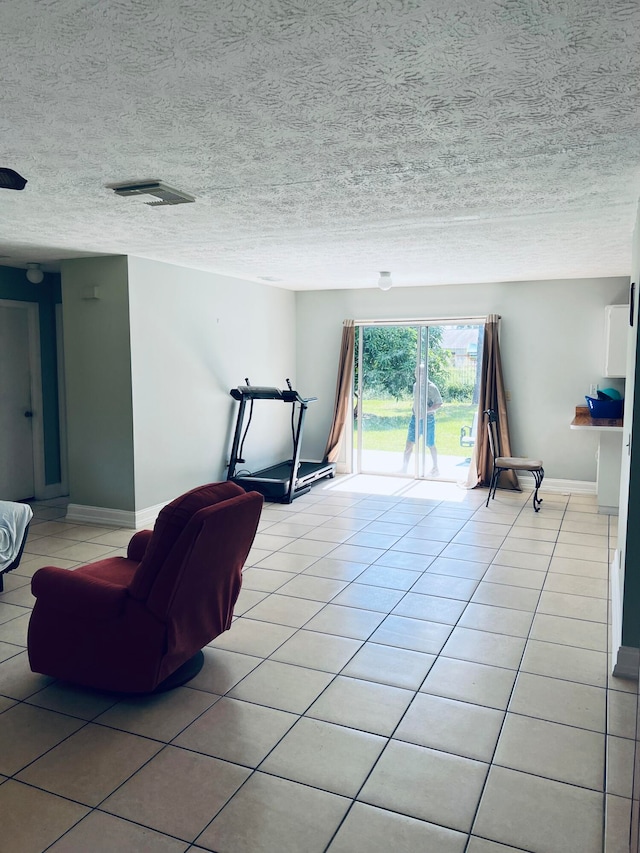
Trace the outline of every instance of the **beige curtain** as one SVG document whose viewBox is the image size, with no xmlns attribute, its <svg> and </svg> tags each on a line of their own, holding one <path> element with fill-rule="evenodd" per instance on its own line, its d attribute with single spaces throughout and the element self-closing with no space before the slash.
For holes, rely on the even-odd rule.
<svg viewBox="0 0 640 853">
<path fill-rule="evenodd" d="M 485 327 L 483 349 L 483 358 L 479 400 L 479 415 L 477 437 L 471 466 L 477 475 L 476 485 L 489 486 L 493 465 L 487 434 L 487 418 L 482 413 L 488 409 L 493 409 L 497 412 L 499 433 L 500 456 L 511 456 L 511 451 L 505 393 L 499 344 L 499 315 L 488 315 Z M 520 490 L 515 471 L 503 471 L 500 480 L 500 488 Z"/>
<path fill-rule="evenodd" d="M 342 337 L 332 423 L 325 451 L 325 459 L 330 462 L 334 462 L 338 459 L 340 444 L 347 420 L 350 414 L 350 406 L 355 344 L 355 327 L 354 320 L 343 320 Z"/>
</svg>

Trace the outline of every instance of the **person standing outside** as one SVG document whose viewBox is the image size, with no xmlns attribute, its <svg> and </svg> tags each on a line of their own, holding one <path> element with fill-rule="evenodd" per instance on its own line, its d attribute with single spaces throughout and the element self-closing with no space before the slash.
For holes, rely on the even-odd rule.
<svg viewBox="0 0 640 853">
<path fill-rule="evenodd" d="M 420 365 L 420 382 L 418 382 L 418 370 L 416 370 L 416 378 L 414 382 L 414 402 L 409 423 L 403 462 L 402 472 L 406 474 L 416 438 L 416 409 L 419 409 L 419 395 L 425 381 L 427 385 L 426 390 L 426 426 L 425 443 L 431 454 L 432 466 L 428 476 L 435 477 L 439 476 L 437 448 L 435 442 L 435 411 L 441 407 L 443 403 L 439 389 L 431 380 L 427 378 L 425 366 Z M 420 418 L 418 435 L 422 435 L 424 426 L 422 417 Z"/>
</svg>

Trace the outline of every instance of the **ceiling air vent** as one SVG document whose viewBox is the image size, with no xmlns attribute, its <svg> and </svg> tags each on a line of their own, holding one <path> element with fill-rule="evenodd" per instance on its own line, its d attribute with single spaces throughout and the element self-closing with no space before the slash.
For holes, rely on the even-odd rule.
<svg viewBox="0 0 640 853">
<path fill-rule="evenodd" d="M 117 195 L 122 196 L 151 195 L 161 200 L 160 201 L 144 202 L 149 206 L 155 207 L 159 206 L 174 205 L 192 202 L 196 199 L 192 196 L 168 186 L 161 181 L 148 181 L 144 182 L 121 184 L 113 184 L 109 185 Z"/>
</svg>

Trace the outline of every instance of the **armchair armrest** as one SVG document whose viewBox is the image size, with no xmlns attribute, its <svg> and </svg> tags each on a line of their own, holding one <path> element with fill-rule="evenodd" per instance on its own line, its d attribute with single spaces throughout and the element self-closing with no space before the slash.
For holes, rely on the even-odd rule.
<svg viewBox="0 0 640 853">
<path fill-rule="evenodd" d="M 127 551 L 127 558 L 138 562 L 142 561 L 153 532 L 152 530 L 141 530 L 134 534 L 129 543 Z"/>
<path fill-rule="evenodd" d="M 32 592 L 36 599 L 41 598 L 65 612 L 71 614 L 82 613 L 84 617 L 103 618 L 110 618 L 120 615 L 128 597 L 128 588 L 99 578 L 88 576 L 79 572 L 50 566 L 39 569 L 33 576 L 31 586 Z"/>
</svg>

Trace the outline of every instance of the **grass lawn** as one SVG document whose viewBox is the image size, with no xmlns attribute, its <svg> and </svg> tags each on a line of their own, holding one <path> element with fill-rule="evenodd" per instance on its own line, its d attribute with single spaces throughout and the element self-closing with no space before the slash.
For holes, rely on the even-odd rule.
<svg viewBox="0 0 640 853">
<path fill-rule="evenodd" d="M 396 452 L 403 452 L 406 443 L 407 431 L 412 409 L 412 399 L 402 401 L 373 399 L 364 401 L 363 412 L 363 448 L 367 450 L 378 450 Z M 470 448 L 462 447 L 460 443 L 460 433 L 462 426 L 471 426 L 477 406 L 470 403 L 453 402 L 444 404 L 436 413 L 435 440 L 438 451 L 446 455 L 466 457 L 470 455 Z"/>
</svg>

